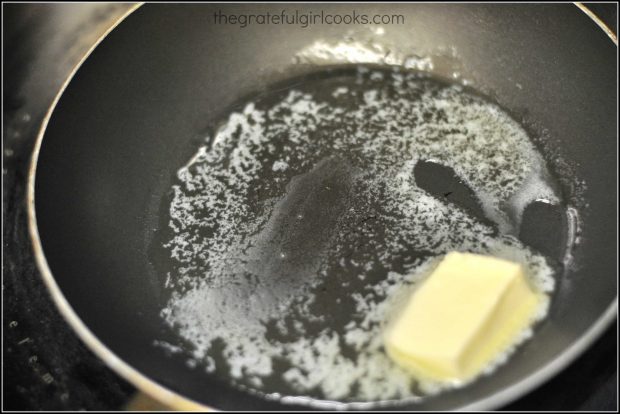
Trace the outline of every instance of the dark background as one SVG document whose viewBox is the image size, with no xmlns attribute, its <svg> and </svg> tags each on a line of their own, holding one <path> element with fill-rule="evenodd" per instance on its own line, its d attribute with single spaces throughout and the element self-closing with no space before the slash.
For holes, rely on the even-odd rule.
<svg viewBox="0 0 620 414">
<path fill-rule="evenodd" d="M 125 4 L 3 4 L 2 12 L 3 30 L 3 204 L 3 410 L 113 410 L 123 408 L 135 391 L 94 356 L 81 342 L 62 318 L 48 295 L 34 263 L 27 230 L 25 191 L 28 166 L 34 142 L 42 120 L 55 95 L 73 67 L 94 42 L 129 5 Z M 583 355 L 560 374 L 540 388 L 506 407 L 507 410 L 617 410 L 617 322 Z M 617 3 L 586 3 L 615 32 L 617 32 Z"/>
</svg>

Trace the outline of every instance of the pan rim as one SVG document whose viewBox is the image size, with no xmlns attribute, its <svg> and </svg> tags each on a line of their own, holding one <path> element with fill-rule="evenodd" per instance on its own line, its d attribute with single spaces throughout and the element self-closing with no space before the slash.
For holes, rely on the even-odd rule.
<svg viewBox="0 0 620 414">
<path fill-rule="evenodd" d="M 38 230 L 35 205 L 35 187 L 37 163 L 44 136 L 51 117 L 61 97 L 79 69 L 101 42 L 122 22 L 145 3 L 141 2 L 133 5 L 110 26 L 94 43 L 74 66 L 53 100 L 44 117 L 35 141 L 27 176 L 26 202 L 28 229 L 36 265 L 54 303 L 65 320 L 87 347 L 110 368 L 142 392 L 168 406 L 183 410 L 219 410 L 185 396 L 162 385 L 142 373 L 119 357 L 98 338 L 87 326 L 78 315 L 62 292 L 47 262 Z M 511 402 L 535 389 L 567 367 L 591 345 L 617 318 L 618 298 L 617 295 L 600 317 L 580 337 L 561 353 L 520 381 L 487 396 L 457 408 L 460 411 L 492 410 Z M 574 5 L 585 14 L 618 46 L 617 38 L 613 31 L 581 2 L 575 2 Z"/>
<path fill-rule="evenodd" d="M 36 265 L 55 305 L 65 320 L 86 346 L 110 368 L 142 392 L 167 406 L 180 407 L 184 410 L 214 410 L 214 409 L 175 392 L 149 378 L 120 358 L 97 337 L 87 326 L 77 314 L 62 292 L 47 262 L 39 234 L 36 216 L 35 197 L 36 169 L 43 138 L 52 115 L 62 95 L 81 66 L 103 40 L 120 24 L 130 15 L 145 3 L 141 2 L 131 6 L 127 11 L 117 18 L 112 24 L 94 43 L 86 52 L 72 69 L 52 102 L 45 115 L 35 142 L 29 168 L 26 199 L 27 210 L 28 228 L 33 248 Z"/>
</svg>

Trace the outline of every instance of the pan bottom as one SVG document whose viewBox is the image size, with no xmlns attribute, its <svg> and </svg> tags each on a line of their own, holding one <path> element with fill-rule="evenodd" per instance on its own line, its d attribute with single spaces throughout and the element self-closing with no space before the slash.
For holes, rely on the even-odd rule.
<svg viewBox="0 0 620 414">
<path fill-rule="evenodd" d="M 156 342 L 171 352 L 185 354 L 188 364 L 239 388 L 286 402 L 317 404 L 322 400 L 353 402 L 413 402 L 460 384 L 433 384 L 416 381 L 389 360 L 381 347 L 381 332 L 391 314 L 444 253 L 453 250 L 490 254 L 523 263 L 534 287 L 550 295 L 572 239 L 564 201 L 554 177 L 522 127 L 502 109 L 470 90 L 415 72 L 362 66 L 329 69 L 279 85 L 238 107 L 206 138 L 206 143 L 179 172 L 163 214 L 168 223 L 150 249 L 158 258 L 162 282 L 169 296 L 161 317 L 177 336 L 178 343 Z M 537 320 L 545 317 L 550 302 L 543 302 Z M 535 222 L 545 216 L 542 228 Z"/>
</svg>

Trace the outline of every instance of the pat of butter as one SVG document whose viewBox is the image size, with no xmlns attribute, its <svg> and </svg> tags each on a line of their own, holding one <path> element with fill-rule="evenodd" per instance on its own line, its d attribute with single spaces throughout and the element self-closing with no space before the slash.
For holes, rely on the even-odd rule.
<svg viewBox="0 0 620 414">
<path fill-rule="evenodd" d="M 467 380 L 477 375 L 490 362 L 511 344 L 519 333 L 529 325 L 541 297 L 531 289 L 519 264 L 492 257 L 466 253 L 450 252 L 434 271 L 413 294 L 398 317 L 387 329 L 383 339 L 387 353 L 398 364 L 421 378 L 435 380 Z"/>
</svg>

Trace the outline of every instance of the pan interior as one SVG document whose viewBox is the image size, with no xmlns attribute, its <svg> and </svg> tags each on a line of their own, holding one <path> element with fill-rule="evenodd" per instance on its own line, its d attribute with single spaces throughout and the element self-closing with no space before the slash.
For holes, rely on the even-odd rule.
<svg viewBox="0 0 620 414">
<path fill-rule="evenodd" d="M 321 40 L 337 43 L 346 37 L 345 26 L 311 26 L 255 25 L 244 28 L 213 24 L 213 13 L 280 13 L 282 6 L 275 4 L 144 5 L 110 33 L 81 66 L 61 96 L 47 125 L 36 165 L 36 227 L 45 256 L 44 274 L 57 288 L 54 297 L 64 297 L 59 309 L 70 319 L 84 322 L 75 329 L 95 335 L 97 355 L 137 386 L 146 389 L 143 378 L 127 374 L 130 367 L 177 394 L 220 409 L 308 409 L 300 398 L 287 405 L 264 398 L 269 384 L 264 379 L 262 395 L 250 391 L 261 387 L 249 384 L 241 393 L 228 371 L 207 373 L 205 361 L 194 356 L 194 343 L 182 341 L 178 327 L 170 329 L 160 314 L 170 303 L 178 278 L 171 278 L 166 288 L 167 272 L 177 267 L 164 244 L 169 243 L 168 224 L 172 185 L 182 184 L 175 174 L 205 142 L 205 126 L 226 122 L 232 113 L 242 114 L 249 101 L 262 111 L 259 102 L 292 83 L 310 84 L 309 79 L 291 79 L 287 85 L 272 82 L 311 71 L 310 65 L 293 63 L 292 57 Z M 617 231 L 617 188 L 616 47 L 590 19 L 572 4 L 465 4 L 372 4 L 357 5 L 357 10 L 369 13 L 399 13 L 406 16 L 406 25 L 386 27 L 380 43 L 399 46 L 407 53 L 423 56 L 441 49 L 458 51 L 459 73 L 526 127 L 560 184 L 559 204 L 532 203 L 524 210 L 519 235 L 521 243 L 544 255 L 551 268 L 566 257 L 564 244 L 578 243 L 566 272 L 556 271 L 557 280 L 547 318 L 536 326 L 536 335 L 513 354 L 508 365 L 466 387 L 424 398 L 406 407 L 412 409 L 495 408 L 527 392 L 565 366 L 612 320 L 617 294 Z M 421 158 L 412 169 L 415 181 L 430 197 L 455 199 L 454 208 L 468 211 L 468 216 L 488 219 L 471 184 L 457 185 L 463 175 L 451 164 Z M 301 176 L 312 171 L 323 177 L 345 176 L 358 167 L 345 156 L 347 163 L 318 164 L 324 157 L 298 171 Z M 350 12 L 348 4 L 304 4 L 304 11 Z M 272 194 L 274 206 L 282 199 L 293 176 L 279 183 L 282 194 Z M 153 345 L 155 339 L 180 348 L 178 354 Z M 579 230 L 571 242 L 564 230 L 577 220 Z M 316 402 L 321 389 L 304 392 Z M 267 92 L 243 100 L 252 91 Z M 187 363 L 191 358 L 202 362 L 193 367 Z M 374 220 L 369 218 L 362 226 L 370 228 Z M 338 200 L 328 203 L 338 211 Z M 207 134 L 214 138 L 217 127 Z"/>
<path fill-rule="evenodd" d="M 536 289 L 550 294 L 566 257 L 566 241 L 572 238 L 558 184 L 523 128 L 498 106 L 470 90 L 421 73 L 395 68 L 351 66 L 327 69 L 281 83 L 234 106 L 227 117 L 213 130 L 188 164 L 180 168 L 168 199 L 161 205 L 162 228 L 151 244 L 151 257 L 157 266 L 168 301 L 160 315 L 174 333 L 174 340 L 155 340 L 155 345 L 185 357 L 189 366 L 212 373 L 237 387 L 275 398 L 298 395 L 346 402 L 417 401 L 447 386 L 416 381 L 388 360 L 381 347 L 381 332 L 390 315 L 446 251 L 457 250 L 491 254 L 523 263 Z M 547 313 L 547 301 L 539 309 L 538 320 Z M 534 223 L 546 213 L 542 227 Z M 541 234 L 555 235 L 541 241 Z"/>
</svg>

